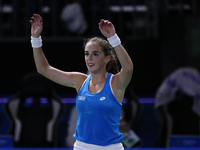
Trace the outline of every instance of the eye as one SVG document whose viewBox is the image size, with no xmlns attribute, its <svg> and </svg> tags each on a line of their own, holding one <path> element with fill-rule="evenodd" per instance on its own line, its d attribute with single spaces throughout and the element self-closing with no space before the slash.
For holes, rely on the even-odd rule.
<svg viewBox="0 0 200 150">
<path fill-rule="evenodd" d="M 88 56 L 90 54 L 86 52 L 85 55 L 86 56 Z"/>
<path fill-rule="evenodd" d="M 98 53 L 95 53 L 92 55 L 97 56 L 98 56 Z"/>
</svg>

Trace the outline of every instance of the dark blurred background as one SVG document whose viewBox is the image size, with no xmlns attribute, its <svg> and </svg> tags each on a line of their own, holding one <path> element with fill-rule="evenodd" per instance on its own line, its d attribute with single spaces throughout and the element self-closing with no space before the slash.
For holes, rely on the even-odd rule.
<svg viewBox="0 0 200 150">
<path fill-rule="evenodd" d="M 64 11 L 67 5 L 75 2 L 71 0 L 9 0 L 0 0 L 0 71 L 0 95 L 7 95 L 12 94 L 17 91 L 25 74 L 36 69 L 35 68 L 30 41 L 30 25 L 29 20 L 33 13 L 38 13 L 43 17 L 44 27 L 42 34 L 43 44 L 44 51 L 51 65 L 60 69 L 67 71 L 77 71 L 86 72 L 87 68 L 85 67 L 82 43 L 85 38 L 101 35 L 98 29 L 98 23 L 101 18 L 107 19 L 113 22 L 116 27 L 117 32 L 120 36 L 135 65 L 135 69 L 133 75 L 132 84 L 135 90 L 136 94 L 143 96 L 153 96 L 162 80 L 170 73 L 181 66 L 190 65 L 190 66 L 199 67 L 200 57 L 200 44 L 199 46 L 200 33 L 199 1 L 195 0 L 100 0 L 79 0 L 78 2 L 81 6 L 84 19 L 84 23 L 79 20 L 79 24 L 86 25 L 84 31 L 80 33 L 75 31 L 71 32 L 66 23 L 74 21 L 79 14 L 70 14 Z M 63 87 L 55 84 L 57 91 L 60 95 L 72 95 L 76 94 L 74 90 Z M 61 17 L 65 12 L 68 18 Z"/>
<path fill-rule="evenodd" d="M 44 52 L 50 64 L 59 69 L 66 71 L 77 71 L 86 73 L 87 71 L 84 60 L 83 40 L 95 36 L 102 36 L 98 28 L 98 23 L 101 18 L 110 20 L 115 26 L 117 33 L 120 37 L 124 46 L 132 59 L 134 64 L 134 73 L 130 84 L 137 96 L 144 99 L 140 101 L 142 105 L 142 112 L 139 119 L 137 133 L 142 140 L 143 147 L 154 147 L 158 132 L 159 125 L 154 112 L 154 97 L 158 88 L 164 79 L 171 73 L 178 68 L 185 66 L 191 66 L 200 69 L 200 1 L 196 0 L 58 0 L 0 0 L 0 98 L 9 97 L 16 93 L 21 86 L 24 76 L 28 73 L 36 70 L 34 62 L 30 40 L 30 30 L 31 26 L 29 20 L 33 13 L 38 13 L 42 16 L 44 28 L 42 33 L 43 47 Z M 67 98 L 74 97 L 77 92 L 73 89 L 69 88 L 53 83 L 56 91 L 61 98 Z M 64 114 L 61 122 L 62 134 L 65 133 L 69 112 L 68 107 L 72 108 L 67 100 Z M 7 134 L 8 121 L 5 123 L 1 123 L 2 128 L 1 134 Z M 61 137 L 62 141 L 66 137 Z M 62 146 L 66 144 L 59 144 Z"/>
</svg>

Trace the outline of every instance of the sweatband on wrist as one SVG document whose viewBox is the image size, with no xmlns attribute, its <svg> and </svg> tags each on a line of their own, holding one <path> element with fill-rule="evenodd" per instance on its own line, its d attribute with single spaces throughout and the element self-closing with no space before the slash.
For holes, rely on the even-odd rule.
<svg viewBox="0 0 200 150">
<path fill-rule="evenodd" d="M 31 36 L 31 43 L 33 48 L 38 48 L 42 47 L 42 42 L 41 35 L 39 38 L 35 38 Z"/>
<path fill-rule="evenodd" d="M 121 44 L 121 41 L 117 34 L 115 34 L 115 35 L 109 38 L 107 38 L 108 42 L 110 43 L 112 47 L 115 47 Z"/>
</svg>

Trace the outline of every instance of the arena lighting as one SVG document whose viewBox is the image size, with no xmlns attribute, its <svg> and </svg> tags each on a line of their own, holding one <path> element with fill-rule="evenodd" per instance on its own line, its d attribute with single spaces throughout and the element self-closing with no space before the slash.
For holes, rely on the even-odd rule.
<svg viewBox="0 0 200 150">
<path fill-rule="evenodd" d="M 110 11 L 115 12 L 122 12 L 120 11 L 127 12 L 135 12 L 133 11 L 140 12 L 144 12 L 148 11 L 148 7 L 144 5 L 133 6 L 129 5 L 120 6 L 116 5 L 112 5 L 114 6 L 110 6 L 109 9 Z"/>
<path fill-rule="evenodd" d="M 113 5 L 109 7 L 109 10 L 112 12 L 147 12 L 148 10 L 148 6 L 144 5 L 138 5 L 134 6 L 130 5 L 122 5 L 124 6 L 117 5 Z M 182 6 L 178 5 L 167 5 L 167 8 L 170 10 L 179 10 L 181 8 L 184 10 L 191 10 L 191 6 L 187 4 L 183 4 Z"/>
<path fill-rule="evenodd" d="M 7 4 L 5 5 L 0 6 L 0 12 L 5 13 L 7 13 L 8 14 L 13 12 L 13 7 L 11 5 Z M 42 8 L 42 12 L 45 13 L 50 13 L 51 8 L 48 6 L 43 6 Z"/>
<path fill-rule="evenodd" d="M 10 13 L 14 10 L 13 9 L 11 5 L 2 5 L 4 6 L 0 6 L 0 12 L 5 13 Z"/>
</svg>

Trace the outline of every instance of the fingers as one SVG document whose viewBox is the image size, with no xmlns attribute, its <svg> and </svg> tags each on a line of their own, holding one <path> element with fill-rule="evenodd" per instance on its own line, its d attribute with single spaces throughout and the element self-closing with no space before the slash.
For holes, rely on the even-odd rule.
<svg viewBox="0 0 200 150">
<path fill-rule="evenodd" d="M 39 22 L 37 23 L 42 22 L 42 17 L 38 14 L 33 14 L 33 16 L 32 16 L 30 21 L 28 21 L 32 24 L 37 22 Z"/>
<path fill-rule="evenodd" d="M 112 25 L 112 23 L 108 20 L 100 19 L 99 27 L 100 26 L 102 27 L 105 26 L 111 27 Z"/>
<path fill-rule="evenodd" d="M 100 19 L 100 23 L 103 24 L 109 24 L 110 22 L 110 21 L 102 19 Z"/>
<path fill-rule="evenodd" d="M 32 15 L 40 19 L 41 21 L 42 19 L 42 17 L 38 14 L 34 14 Z"/>
<path fill-rule="evenodd" d="M 33 21 L 32 20 L 29 21 L 32 25 Z"/>
</svg>

